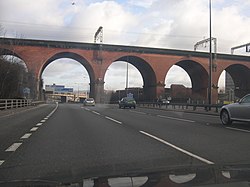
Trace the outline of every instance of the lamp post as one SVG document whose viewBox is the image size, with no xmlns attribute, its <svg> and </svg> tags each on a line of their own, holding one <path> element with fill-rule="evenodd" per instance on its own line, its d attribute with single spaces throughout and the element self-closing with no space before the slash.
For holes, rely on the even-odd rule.
<svg viewBox="0 0 250 187">
<path fill-rule="evenodd" d="M 75 97 L 79 99 L 79 84 L 82 84 L 80 83 L 73 83 L 77 85 L 77 97 Z"/>
<path fill-rule="evenodd" d="M 126 68 L 126 96 L 128 93 L 128 63 L 127 61 Z"/>
<path fill-rule="evenodd" d="M 209 40 L 209 44 L 210 42 L 209 47 L 209 72 L 208 89 L 208 104 L 211 104 L 212 102 L 212 18 L 211 13 L 212 5 L 211 0 L 209 0 L 209 36 L 210 34 Z"/>
</svg>

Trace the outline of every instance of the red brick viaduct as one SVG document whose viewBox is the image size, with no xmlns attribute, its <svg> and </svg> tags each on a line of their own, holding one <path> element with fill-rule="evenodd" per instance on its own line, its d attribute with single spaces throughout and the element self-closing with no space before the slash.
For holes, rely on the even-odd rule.
<svg viewBox="0 0 250 187">
<path fill-rule="evenodd" d="M 191 51 L 150 48 L 130 46 L 100 44 L 82 43 L 59 41 L 33 40 L 25 39 L 0 38 L 0 47 L 1 55 L 13 55 L 22 59 L 26 64 L 29 71 L 33 71 L 38 80 L 37 84 L 40 91 L 39 87 L 42 73 L 48 64 L 57 59 L 64 58 L 74 59 L 83 65 L 89 73 L 90 81 L 90 95 L 99 101 L 104 90 L 104 76 L 109 66 L 116 61 L 125 61 L 130 63 L 136 67 L 141 74 L 143 79 L 144 97 L 147 100 L 152 100 L 158 97 L 164 93 L 165 82 L 165 78 L 169 70 L 173 65 L 177 65 L 183 68 L 188 74 L 192 82 L 192 92 L 195 97 L 207 100 L 207 95 L 209 75 L 209 53 Z M 250 56 L 245 56 L 222 54 L 213 54 L 212 88 L 212 103 L 216 103 L 218 96 L 218 83 L 221 73 L 225 70 L 230 74 L 233 79 L 236 88 L 235 95 L 239 97 L 250 92 Z"/>
</svg>

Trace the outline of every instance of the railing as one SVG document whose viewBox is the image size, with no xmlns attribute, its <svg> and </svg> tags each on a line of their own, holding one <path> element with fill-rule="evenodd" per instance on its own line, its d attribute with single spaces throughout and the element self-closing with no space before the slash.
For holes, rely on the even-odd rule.
<svg viewBox="0 0 250 187">
<path fill-rule="evenodd" d="M 220 108 L 224 105 L 222 104 L 211 104 L 213 105 L 205 104 L 197 104 L 179 103 L 169 103 L 165 104 L 154 102 L 141 102 L 137 103 L 138 106 L 147 107 L 161 108 L 172 109 L 179 109 L 186 110 L 190 109 L 194 111 L 195 111 L 199 108 L 200 109 L 204 109 L 204 111 L 211 111 L 212 109 L 216 112 L 218 113 Z"/>
<path fill-rule="evenodd" d="M 0 99 L 0 110 L 4 110 L 8 109 L 17 108 L 29 106 L 32 104 L 32 100 L 22 99 Z"/>
</svg>

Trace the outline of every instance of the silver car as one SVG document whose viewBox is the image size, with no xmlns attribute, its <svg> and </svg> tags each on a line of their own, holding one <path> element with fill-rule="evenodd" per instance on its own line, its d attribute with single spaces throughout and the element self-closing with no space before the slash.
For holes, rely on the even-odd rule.
<svg viewBox="0 0 250 187">
<path fill-rule="evenodd" d="M 95 100 L 92 98 L 86 98 L 84 101 L 84 106 L 95 106 Z"/>
<path fill-rule="evenodd" d="M 223 125 L 229 125 L 234 121 L 250 122 L 250 94 L 249 94 L 245 96 L 237 102 L 235 103 L 223 106 L 220 113 L 220 118 Z"/>
</svg>

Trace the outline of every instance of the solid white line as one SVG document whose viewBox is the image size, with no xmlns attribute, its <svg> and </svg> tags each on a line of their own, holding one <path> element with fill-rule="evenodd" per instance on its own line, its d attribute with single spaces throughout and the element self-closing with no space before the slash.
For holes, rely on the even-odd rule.
<svg viewBox="0 0 250 187">
<path fill-rule="evenodd" d="M 44 118 L 44 119 L 48 118 L 55 113 L 58 108 L 59 104 L 58 106 L 58 102 L 56 102 L 56 107 L 52 110 L 54 111 L 52 111 L 48 114 L 46 118 Z M 41 122 L 42 122 L 42 121 L 41 120 Z M 44 120 L 44 122 L 45 122 L 45 121 Z"/>
<path fill-rule="evenodd" d="M 129 110 L 130 112 L 135 113 L 146 115 L 146 113 L 142 112 Z"/>
<path fill-rule="evenodd" d="M 39 122 L 43 123 L 47 121 L 46 120 L 42 120 Z"/>
<path fill-rule="evenodd" d="M 101 114 L 95 111 L 92 111 L 92 113 L 99 115 Z"/>
<path fill-rule="evenodd" d="M 31 133 L 28 133 L 24 134 L 21 138 L 21 139 L 25 139 L 29 138 L 32 134 Z"/>
<path fill-rule="evenodd" d="M 33 132 L 37 130 L 38 128 L 39 127 L 34 127 L 29 131 Z"/>
<path fill-rule="evenodd" d="M 37 123 L 36 126 L 40 126 L 44 124 L 42 123 Z"/>
<path fill-rule="evenodd" d="M 209 118 L 213 118 L 211 117 L 216 118 L 220 117 L 218 116 L 220 115 L 211 115 L 208 113 L 209 114 L 203 113 L 205 114 L 197 113 L 191 112 L 193 113 L 185 113 L 186 115 L 190 115 L 188 114 L 193 115 L 193 114 L 196 115 L 205 116 L 209 116 Z M 216 114 L 216 112 L 213 113 Z M 179 111 L 174 111 L 177 112 Z"/>
<path fill-rule="evenodd" d="M 16 143 L 12 144 L 9 148 L 4 151 L 8 152 L 12 152 L 16 150 L 22 143 Z"/>
<path fill-rule="evenodd" d="M 0 160 L 0 167 L 4 162 L 4 160 Z"/>
<path fill-rule="evenodd" d="M 107 116 L 105 116 L 105 118 L 110 120 L 119 124 L 122 124 L 122 122 L 116 120 Z"/>
<path fill-rule="evenodd" d="M 225 127 L 228 129 L 238 131 L 250 133 L 250 131 L 242 129 L 235 128 L 229 127 Z"/>
<path fill-rule="evenodd" d="M 214 164 L 214 163 L 208 160 L 194 154 L 190 152 L 176 146 L 166 141 L 155 136 L 143 131 L 140 131 L 140 133 L 141 133 L 158 141 L 175 149 L 183 153 L 188 155 L 201 161 L 206 163 L 207 164 Z"/>
<path fill-rule="evenodd" d="M 196 121 L 189 120 L 178 118 L 165 116 L 161 115 L 156 115 L 159 117 L 169 119 L 181 121 L 193 123 Z"/>
</svg>

